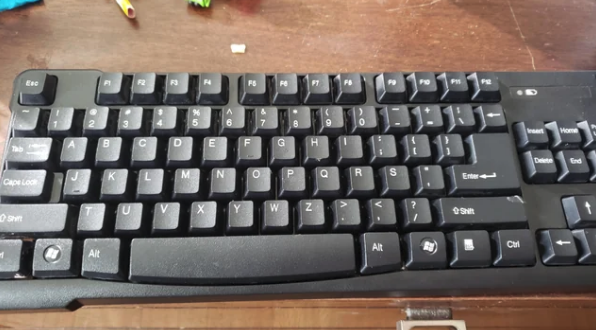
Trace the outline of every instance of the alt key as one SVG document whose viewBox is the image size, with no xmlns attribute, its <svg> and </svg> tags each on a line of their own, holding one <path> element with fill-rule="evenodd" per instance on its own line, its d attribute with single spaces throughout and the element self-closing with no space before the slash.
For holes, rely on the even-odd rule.
<svg viewBox="0 0 596 330">
<path fill-rule="evenodd" d="M 362 253 L 362 266 L 360 270 L 361 274 L 375 274 L 399 270 L 401 267 L 400 241 L 397 233 L 366 233 L 360 236 L 361 249 Z"/>
</svg>

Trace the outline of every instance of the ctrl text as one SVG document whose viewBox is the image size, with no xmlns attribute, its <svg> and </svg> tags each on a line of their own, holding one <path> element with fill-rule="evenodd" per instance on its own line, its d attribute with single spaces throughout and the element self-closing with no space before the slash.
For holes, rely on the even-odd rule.
<svg viewBox="0 0 596 330">
<path fill-rule="evenodd" d="M 21 215 L 8 215 L 4 213 L 0 214 L 0 223 L 9 223 L 22 222 L 23 218 L 23 216 Z"/>
<path fill-rule="evenodd" d="M 516 249 L 521 247 L 519 241 L 512 241 L 510 240 L 506 242 L 507 247 L 510 248 L 514 248 Z"/>
</svg>

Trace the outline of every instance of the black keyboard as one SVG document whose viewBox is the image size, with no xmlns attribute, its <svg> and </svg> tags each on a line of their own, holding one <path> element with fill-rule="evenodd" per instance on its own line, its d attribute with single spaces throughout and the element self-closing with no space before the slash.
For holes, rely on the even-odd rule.
<svg viewBox="0 0 596 330">
<path fill-rule="evenodd" d="M 596 80 L 593 72 L 527 73 L 447 72 L 315 74 L 111 73 L 90 70 L 30 70 L 15 79 L 9 134 L 3 157 L 0 190 L 0 309 L 76 308 L 82 304 L 214 300 L 410 296 L 449 296 L 596 291 L 596 152 Z"/>
</svg>

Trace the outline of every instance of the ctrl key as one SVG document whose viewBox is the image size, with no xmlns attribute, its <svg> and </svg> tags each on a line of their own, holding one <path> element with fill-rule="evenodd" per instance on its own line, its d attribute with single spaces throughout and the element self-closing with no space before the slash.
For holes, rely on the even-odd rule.
<svg viewBox="0 0 596 330">
<path fill-rule="evenodd" d="M 520 229 L 518 230 L 501 230 L 493 233 L 492 238 L 496 253 L 493 263 L 494 266 L 502 267 L 519 266 L 533 266 L 536 262 L 535 258 L 534 239 L 530 231 L 526 229 Z"/>
<path fill-rule="evenodd" d="M 11 279 L 23 274 L 23 273 L 27 271 L 23 268 L 25 267 L 23 255 L 24 249 L 24 243 L 20 240 L 0 240 L 0 279 Z"/>
</svg>

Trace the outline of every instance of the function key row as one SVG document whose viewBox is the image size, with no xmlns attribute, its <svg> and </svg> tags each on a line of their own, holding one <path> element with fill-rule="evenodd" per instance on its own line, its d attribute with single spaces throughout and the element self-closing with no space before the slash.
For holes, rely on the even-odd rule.
<svg viewBox="0 0 596 330">
<path fill-rule="evenodd" d="M 346 110 L 340 106 L 330 106 L 314 109 L 304 106 L 291 107 L 286 110 L 279 110 L 275 107 L 264 107 L 247 110 L 243 107 L 225 107 L 221 110 L 213 110 L 209 107 L 197 106 L 182 110 L 172 106 L 157 107 L 151 111 L 140 107 L 124 107 L 119 110 L 113 110 L 103 106 L 90 108 L 85 111 L 77 111 L 73 108 L 54 108 L 49 111 L 33 108 L 15 110 L 15 118 L 13 126 L 13 136 L 20 137 L 49 136 L 59 138 L 74 136 L 98 137 L 116 135 L 126 137 L 149 135 L 160 136 L 174 136 L 182 134 L 192 136 L 226 135 L 231 137 L 245 135 L 267 136 L 284 135 L 304 137 L 308 135 L 317 134 L 336 137 L 345 134 L 368 136 L 379 133 L 386 134 L 405 135 L 410 133 L 423 134 L 440 134 L 446 132 L 452 134 L 470 134 L 477 131 L 484 133 L 506 131 L 506 123 L 502 107 L 497 104 L 487 104 L 473 108 L 469 104 L 444 106 L 428 105 L 409 108 L 404 105 L 387 106 L 379 110 L 371 106 L 358 106 Z"/>
<path fill-rule="evenodd" d="M 136 73 L 132 76 L 121 73 L 103 73 L 98 82 L 97 103 L 101 105 L 150 104 L 177 104 L 226 105 L 229 100 L 229 78 L 219 73 L 206 73 L 195 76 L 185 73 L 170 73 L 166 75 L 159 75 L 155 73 Z M 362 104 L 366 102 L 366 94 L 362 75 L 355 73 L 344 73 L 333 76 L 326 74 L 308 74 L 301 76 L 294 74 L 277 74 L 270 76 L 258 73 L 242 74 L 238 81 L 238 103 L 245 105 L 271 105 L 330 104 Z M 437 75 L 431 72 L 416 72 L 404 77 L 403 73 L 396 72 L 377 75 L 374 82 L 376 94 L 376 100 L 380 103 L 408 103 L 461 102 L 500 102 L 498 78 L 492 73 L 475 73 L 467 75 L 460 72 L 448 72 Z"/>
</svg>

